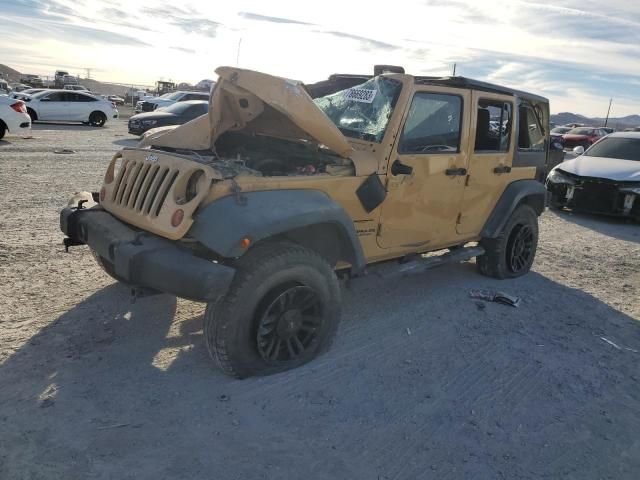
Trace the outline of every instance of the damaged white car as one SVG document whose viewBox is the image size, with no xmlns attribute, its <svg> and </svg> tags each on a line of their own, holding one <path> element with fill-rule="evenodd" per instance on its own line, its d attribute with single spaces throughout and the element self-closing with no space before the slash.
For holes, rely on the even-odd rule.
<svg viewBox="0 0 640 480">
<path fill-rule="evenodd" d="M 546 186 L 551 195 L 549 207 L 558 209 L 565 207 L 592 213 L 630 217 L 640 222 L 640 132 L 620 132 L 609 135 L 596 143 L 578 157 L 564 162 L 552 169 L 547 178 Z"/>
</svg>

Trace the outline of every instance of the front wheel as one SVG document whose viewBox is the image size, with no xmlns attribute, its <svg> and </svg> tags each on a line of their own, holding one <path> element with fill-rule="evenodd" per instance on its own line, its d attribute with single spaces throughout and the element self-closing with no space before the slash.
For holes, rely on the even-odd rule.
<svg viewBox="0 0 640 480">
<path fill-rule="evenodd" d="M 92 112 L 89 118 L 89 121 L 90 125 L 97 127 L 101 127 L 105 124 L 107 119 L 105 114 L 101 112 Z"/>
<path fill-rule="evenodd" d="M 537 248 L 538 238 L 538 224 L 536 212 L 528 205 L 522 204 L 514 211 L 497 238 L 485 238 L 480 241 L 480 245 L 485 249 L 485 253 L 475 259 L 479 272 L 484 275 L 501 279 L 518 277 L 529 272 L 534 260 Z"/>
<path fill-rule="evenodd" d="M 219 300 L 208 304 L 204 315 L 204 334 L 208 351 L 217 364 L 226 374 L 239 378 L 255 375 L 265 375 L 294 368 L 308 362 L 329 348 L 338 327 L 341 305 L 339 284 L 331 266 L 316 252 L 292 243 L 279 242 L 255 247 L 238 260 L 236 276 L 226 295 Z"/>
</svg>

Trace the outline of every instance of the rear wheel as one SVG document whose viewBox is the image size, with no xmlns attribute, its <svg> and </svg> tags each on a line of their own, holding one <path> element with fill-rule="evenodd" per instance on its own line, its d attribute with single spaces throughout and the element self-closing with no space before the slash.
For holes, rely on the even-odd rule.
<svg viewBox="0 0 640 480">
<path fill-rule="evenodd" d="M 530 269 L 534 261 L 538 240 L 538 225 L 536 212 L 528 205 L 522 204 L 514 211 L 500 234 L 497 238 L 486 238 L 481 240 L 480 244 L 485 250 L 485 254 L 476 258 L 477 267 L 481 274 L 497 278 L 514 278 L 526 274 Z"/>
<path fill-rule="evenodd" d="M 6 125 L 1 121 L 0 122 L 0 141 L 5 136 L 7 129 Z"/>
<path fill-rule="evenodd" d="M 97 112 L 92 112 L 89 118 L 89 122 L 92 126 L 101 127 L 105 124 L 107 119 L 105 114 L 101 112 L 95 111 Z"/>
<path fill-rule="evenodd" d="M 32 122 L 38 120 L 38 117 L 36 112 L 31 108 L 27 108 L 27 112 L 30 117 Z"/>
<path fill-rule="evenodd" d="M 238 260 L 236 277 L 226 295 L 217 301 L 207 304 L 204 320 L 204 329 L 206 344 L 211 356 L 226 374 L 240 378 L 255 375 L 264 375 L 294 368 L 308 362 L 330 347 L 336 332 L 340 315 L 340 289 L 333 269 L 323 258 L 313 251 L 296 244 L 283 242 L 257 246 Z"/>
</svg>

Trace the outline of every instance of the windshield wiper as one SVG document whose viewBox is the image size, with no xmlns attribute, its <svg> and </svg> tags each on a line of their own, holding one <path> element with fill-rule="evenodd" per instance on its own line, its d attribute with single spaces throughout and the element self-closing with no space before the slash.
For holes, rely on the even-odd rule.
<svg viewBox="0 0 640 480">
<path fill-rule="evenodd" d="M 377 137 L 370 133 L 347 129 L 342 127 L 338 127 L 341 133 L 342 133 L 346 136 L 365 140 L 377 142 Z"/>
</svg>

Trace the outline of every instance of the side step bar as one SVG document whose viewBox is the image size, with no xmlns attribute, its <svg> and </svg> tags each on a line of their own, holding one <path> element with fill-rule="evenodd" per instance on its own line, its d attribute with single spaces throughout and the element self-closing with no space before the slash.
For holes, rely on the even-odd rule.
<svg viewBox="0 0 640 480">
<path fill-rule="evenodd" d="M 471 247 L 460 247 L 451 249 L 445 253 L 438 255 L 434 255 L 427 257 L 418 254 L 410 255 L 400 259 L 397 263 L 392 261 L 384 262 L 366 267 L 365 275 L 371 274 L 384 277 L 418 273 L 449 263 L 466 261 L 477 256 L 483 255 L 485 252 L 484 248 L 476 245 Z"/>
</svg>

